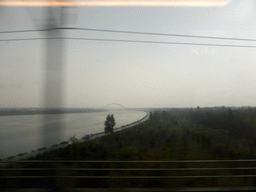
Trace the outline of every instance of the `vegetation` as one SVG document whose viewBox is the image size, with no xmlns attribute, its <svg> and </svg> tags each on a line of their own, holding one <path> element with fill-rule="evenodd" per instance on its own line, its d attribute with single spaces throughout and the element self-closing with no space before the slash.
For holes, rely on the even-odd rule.
<svg viewBox="0 0 256 192">
<path fill-rule="evenodd" d="M 37 151 L 40 151 L 46 149 L 46 147 L 41 148 L 37 149 Z"/>
<path fill-rule="evenodd" d="M 22 156 L 28 153 L 20 153 L 16 156 Z"/>
<path fill-rule="evenodd" d="M 114 128 L 113 128 L 115 125 L 116 124 L 115 121 L 113 114 L 111 115 L 109 114 L 106 119 L 105 124 L 104 122 L 105 128 L 105 133 L 110 133 L 108 132 L 113 133 Z"/>
<path fill-rule="evenodd" d="M 10 156 L 6 159 L 11 159 L 17 156 Z"/>
<path fill-rule="evenodd" d="M 71 143 L 73 144 L 78 142 L 78 140 L 75 136 L 74 134 L 74 136 L 70 138 Z"/>
<path fill-rule="evenodd" d="M 44 170 L 32 171 L 21 170 L 13 171 L 2 171 L 2 176 L 29 175 L 43 175 L 60 174 L 64 176 L 117 176 L 113 179 L 99 178 L 95 179 L 71 178 L 61 178 L 60 181 L 64 187 L 81 188 L 102 188 L 106 187 L 115 188 L 135 188 L 184 187 L 231 187 L 256 186 L 256 177 L 232 178 L 221 177 L 221 175 L 255 175 L 254 170 L 231 169 L 207 170 L 186 170 L 180 171 L 180 169 L 193 168 L 205 168 L 209 167 L 218 168 L 229 168 L 242 166 L 253 167 L 255 162 L 225 162 L 201 163 L 183 161 L 166 163 L 168 162 L 159 163 L 149 162 L 150 160 L 167 161 L 192 160 L 219 160 L 256 159 L 256 108 L 245 108 L 233 109 L 224 107 L 212 108 L 202 108 L 198 107 L 197 109 L 173 109 L 151 112 L 150 115 L 150 120 L 125 130 L 84 142 L 77 142 L 65 148 L 61 148 L 53 150 L 29 159 L 32 160 L 52 160 L 56 159 L 67 160 L 84 160 L 80 163 L 74 162 L 62 163 L 58 164 L 58 168 L 107 168 L 103 171 L 84 170 L 63 170 L 57 173 Z M 19 180 L 3 178 L 1 183 L 5 183 L 4 187 L 44 187 L 46 183 L 50 181 L 49 179 L 34 179 L 33 182 L 25 182 L 26 179 Z M 123 176 L 185 176 L 197 175 L 206 177 L 198 178 L 150 179 L 141 178 L 137 179 L 120 178 Z M 55 166 L 51 164 L 35 163 L 8 164 L 8 168 L 31 168 L 35 167 L 40 168 Z M 143 163 L 114 163 L 110 162 L 100 163 L 96 160 L 115 161 L 147 161 Z M 207 175 L 214 175 L 218 177 L 208 178 Z M 89 160 L 94 162 L 84 162 Z M 138 170 L 129 170 L 133 168 Z M 169 172 L 167 169 L 173 169 Z M 120 170 L 124 168 L 127 170 Z"/>
</svg>

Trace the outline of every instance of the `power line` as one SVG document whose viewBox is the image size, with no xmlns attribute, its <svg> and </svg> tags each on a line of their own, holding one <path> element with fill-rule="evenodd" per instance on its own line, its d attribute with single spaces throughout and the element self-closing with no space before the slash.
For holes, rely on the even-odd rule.
<svg viewBox="0 0 256 192">
<path fill-rule="evenodd" d="M 105 32 L 118 33 L 135 34 L 147 35 L 162 36 L 170 36 L 181 37 L 198 38 L 218 39 L 225 40 L 233 40 L 252 41 L 256 41 L 256 39 L 252 39 L 234 38 L 217 37 L 205 36 L 199 36 L 187 35 L 171 34 L 159 33 L 141 32 L 124 31 L 114 30 L 109 30 L 99 29 L 81 28 L 70 28 L 68 29 L 81 30 L 92 31 Z"/>
<path fill-rule="evenodd" d="M 45 29 L 31 30 L 25 30 L 11 31 L 0 31 L 0 34 L 11 33 L 21 33 L 34 32 L 38 32 L 47 31 L 54 30 L 57 28 L 53 29 Z"/>
<path fill-rule="evenodd" d="M 73 30 L 92 31 L 103 32 L 116 33 L 135 34 L 144 35 L 163 36 L 181 37 L 192 38 L 197 38 L 210 39 L 227 40 L 246 41 L 256 41 L 256 39 L 252 39 L 236 38 L 219 37 L 207 36 L 202 36 L 188 35 L 172 34 L 160 33 L 142 32 L 127 31 L 113 30 L 98 29 L 86 28 L 51 28 L 47 29 L 29 30 L 10 31 L 0 31 L 0 34 L 9 33 L 17 33 L 36 32 L 41 32 L 55 30 Z"/>
<path fill-rule="evenodd" d="M 0 39 L 0 42 L 17 41 L 24 41 L 41 40 L 45 40 L 49 39 L 56 40 L 72 40 L 91 41 L 97 41 L 112 42 L 116 42 L 135 43 L 142 43 L 153 44 L 157 44 L 176 45 L 192 45 L 203 46 L 228 47 L 247 48 L 256 48 L 256 46 L 238 45 L 219 44 L 209 44 L 193 43 L 189 43 L 173 42 L 155 41 L 145 41 L 131 40 L 127 40 L 109 39 L 103 39 L 85 38 L 78 38 L 60 37 L 48 37 L 50 38 L 44 37 L 46 38 L 32 38 L 14 39 Z"/>
</svg>

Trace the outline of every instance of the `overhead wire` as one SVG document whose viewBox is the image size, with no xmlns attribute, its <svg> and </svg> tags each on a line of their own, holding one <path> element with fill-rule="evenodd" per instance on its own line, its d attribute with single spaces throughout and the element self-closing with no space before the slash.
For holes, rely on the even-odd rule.
<svg viewBox="0 0 256 192">
<path fill-rule="evenodd" d="M 206 46 L 211 46 L 226 47 L 230 47 L 249 48 L 256 48 L 256 46 L 244 45 L 237 45 L 219 44 L 210 44 L 192 43 L 185 43 L 177 42 L 159 41 L 150 41 L 132 40 L 114 39 L 104 39 L 86 38 L 82 38 L 64 37 L 43 37 L 41 38 L 31 38 L 13 39 L 0 39 L 0 42 L 17 41 L 24 41 L 41 40 L 45 40 L 49 39 L 56 40 L 74 40 L 93 41 L 99 41 L 112 42 L 116 42 L 135 43 L 141 43 L 154 44 L 179 45 L 189 45 Z"/>
<path fill-rule="evenodd" d="M 36 32 L 41 32 L 55 30 L 74 30 L 93 31 L 101 32 L 118 33 L 133 34 L 144 35 L 163 36 L 184 37 L 191 38 L 199 38 L 210 39 L 227 40 L 246 41 L 256 41 L 256 39 L 235 38 L 222 37 L 204 36 L 189 35 L 173 34 L 161 33 L 143 32 L 128 31 L 112 30 L 101 29 L 85 28 L 69 28 L 65 27 L 67 28 L 50 28 L 46 29 L 28 30 L 9 31 L 0 31 L 0 34 L 9 33 L 17 33 Z"/>
</svg>

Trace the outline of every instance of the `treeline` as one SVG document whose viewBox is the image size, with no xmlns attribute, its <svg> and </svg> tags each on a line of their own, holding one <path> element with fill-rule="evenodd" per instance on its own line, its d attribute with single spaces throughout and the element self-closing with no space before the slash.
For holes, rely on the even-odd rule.
<svg viewBox="0 0 256 192">
<path fill-rule="evenodd" d="M 201 142 L 203 146 L 209 146 L 214 140 L 217 146 L 215 150 L 220 152 L 215 154 L 221 158 L 223 158 L 226 156 L 232 159 L 235 158 L 240 158 L 240 154 L 245 152 L 253 156 L 256 150 L 256 108 L 250 107 L 233 108 L 233 109 L 222 106 L 223 107 L 206 108 L 202 108 L 198 107 L 195 109 L 188 108 L 186 109 L 172 109 L 161 111 L 157 111 L 150 114 L 151 120 L 159 122 L 164 121 L 170 122 L 181 127 L 185 128 L 187 133 L 193 135 L 197 142 Z M 213 135 L 213 133 L 218 133 L 217 135 Z M 222 135 L 221 139 L 218 136 Z"/>
<path fill-rule="evenodd" d="M 212 129 L 227 130 L 230 135 L 236 138 L 246 138 L 255 139 L 256 143 L 256 108 L 248 107 L 234 109 L 223 107 L 207 108 L 202 108 L 198 107 L 195 109 L 169 109 L 169 110 L 150 112 L 150 119 L 154 121 L 158 121 L 163 120 L 171 121 L 173 124 L 178 125 L 178 122 L 190 122 L 194 124 L 202 125 Z"/>
<path fill-rule="evenodd" d="M 204 125 L 210 128 L 215 129 L 227 130 L 231 136 L 233 136 L 236 138 L 245 138 L 256 139 L 256 129 L 255 131 L 256 125 L 256 109 L 254 108 L 242 109 L 244 108 L 234 110 L 227 108 L 224 107 L 218 110 L 206 109 L 201 109 L 198 107 L 194 112 L 190 114 L 190 118 L 193 123 Z"/>
</svg>

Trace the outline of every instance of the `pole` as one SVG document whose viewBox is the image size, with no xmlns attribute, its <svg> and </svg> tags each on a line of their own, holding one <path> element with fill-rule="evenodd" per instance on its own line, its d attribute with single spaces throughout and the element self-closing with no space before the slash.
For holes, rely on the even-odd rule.
<svg viewBox="0 0 256 192">
<path fill-rule="evenodd" d="M 64 67 L 63 61 L 64 49 L 64 44 L 63 40 L 59 39 L 47 39 L 45 46 L 45 61 L 44 76 L 45 80 L 44 93 L 44 108 L 46 109 L 46 113 L 44 116 L 44 126 L 43 130 L 44 138 L 44 146 L 48 146 L 50 142 L 51 143 L 59 144 L 61 142 L 62 130 L 63 126 L 62 121 L 62 115 L 61 110 L 63 107 L 63 99 L 64 91 L 63 93 Z M 46 186 L 52 189 L 52 191 L 62 191 L 63 189 L 62 184 L 59 178 L 55 177 L 56 178 L 50 179 L 45 181 Z M 57 22 L 53 15 L 52 8 L 48 7 L 50 8 L 46 8 L 47 25 L 46 25 L 48 29 L 57 28 L 58 26 Z M 63 32 L 59 30 L 50 30 L 46 32 L 48 38 L 61 37 Z M 56 154 L 53 158 L 56 162 L 51 164 L 46 165 L 47 168 L 59 168 L 58 162 L 59 158 Z M 47 114 L 48 110 L 53 110 L 57 112 L 53 114 Z M 56 169 L 53 176 L 59 176 L 59 173 Z"/>
</svg>

